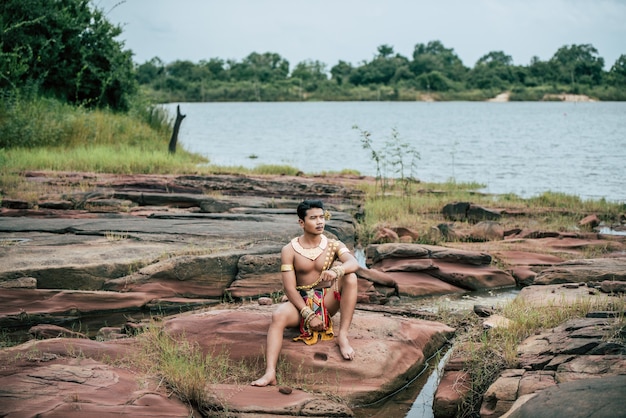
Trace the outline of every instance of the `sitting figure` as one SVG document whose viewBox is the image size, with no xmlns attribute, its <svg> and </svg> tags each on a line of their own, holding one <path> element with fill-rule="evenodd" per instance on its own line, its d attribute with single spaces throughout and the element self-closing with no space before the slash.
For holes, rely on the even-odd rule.
<svg viewBox="0 0 626 418">
<path fill-rule="evenodd" d="M 274 311 L 267 336 L 266 359 L 266 370 L 263 376 L 252 383 L 253 386 L 277 385 L 276 368 L 280 351 L 282 347 L 284 328 L 300 327 L 300 336 L 294 339 L 305 342 L 308 346 L 322 340 L 330 340 L 336 337 L 336 343 L 343 358 L 347 360 L 354 360 L 355 352 L 348 341 L 348 331 L 352 320 L 357 298 L 357 278 L 355 273 L 359 267 L 356 259 L 342 242 L 329 239 L 323 234 L 328 213 L 324 211 L 323 202 L 316 200 L 305 200 L 297 207 L 298 221 L 304 233 L 284 246 L 281 252 L 281 272 L 284 291 L 288 299 Z M 337 335 L 334 334 L 331 317 L 339 311 L 341 315 L 340 325 Z"/>
</svg>

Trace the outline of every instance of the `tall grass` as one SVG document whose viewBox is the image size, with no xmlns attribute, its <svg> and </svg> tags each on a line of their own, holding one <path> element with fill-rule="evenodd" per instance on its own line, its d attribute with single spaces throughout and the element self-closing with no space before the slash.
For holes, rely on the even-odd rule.
<svg viewBox="0 0 626 418">
<path fill-rule="evenodd" d="M 44 98 L 26 99 L 15 98 L 0 105 L 0 148 L 68 147 L 95 145 L 114 144 L 141 145 L 150 147 L 168 143 L 169 122 L 165 115 L 158 115 L 159 111 L 155 108 L 137 110 L 128 114 L 121 114 L 106 110 L 91 110 L 62 103 L 57 100 Z"/>
<path fill-rule="evenodd" d="M 72 171 L 80 171 L 121 174 L 182 173 L 191 173 L 198 172 L 197 165 L 205 160 L 191 154 L 185 155 L 181 153 L 170 155 L 165 148 L 134 146 L 122 143 L 118 145 L 83 145 L 74 147 L 36 148 L 30 149 L 22 148 L 10 149 L 3 152 L 5 162 L 4 171 L 18 172 L 26 168 L 33 170 Z"/>
<path fill-rule="evenodd" d="M 144 372 L 162 379 L 171 390 L 175 392 L 178 397 L 197 406 L 202 406 L 213 400 L 207 387 L 212 384 L 247 384 L 256 376 L 245 364 L 232 361 L 227 352 L 219 353 L 204 354 L 198 345 L 189 341 L 183 336 L 176 338 L 166 333 L 161 324 L 152 323 L 145 332 L 136 336 L 140 349 L 130 361 Z"/>
<path fill-rule="evenodd" d="M 607 202 L 604 198 L 597 200 L 584 200 L 579 197 L 562 193 L 554 192 L 546 192 L 538 196 L 527 199 L 528 206 L 540 206 L 550 208 L 561 209 L 568 211 L 579 213 L 584 212 L 596 212 L 616 214 L 622 211 L 626 210 L 626 204 L 618 204 Z"/>
</svg>

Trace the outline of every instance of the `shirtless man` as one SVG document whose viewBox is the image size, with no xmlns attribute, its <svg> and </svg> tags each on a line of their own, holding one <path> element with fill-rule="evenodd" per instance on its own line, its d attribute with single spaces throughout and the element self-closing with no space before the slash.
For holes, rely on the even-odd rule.
<svg viewBox="0 0 626 418">
<path fill-rule="evenodd" d="M 309 344 L 313 344 L 319 339 L 332 339 L 333 335 L 331 317 L 340 310 L 341 317 L 340 326 L 336 339 L 336 343 L 344 360 L 354 360 L 355 352 L 348 341 L 348 330 L 352 320 L 357 298 L 357 278 L 355 273 L 359 267 L 357 261 L 342 242 L 329 240 L 323 235 L 326 219 L 322 201 L 312 200 L 305 200 L 297 207 L 298 221 L 304 233 L 284 246 L 281 252 L 281 272 L 284 291 L 289 301 L 282 304 L 274 311 L 267 336 L 266 361 L 266 371 L 262 377 L 250 384 L 254 386 L 277 385 L 276 368 L 283 340 L 283 333 L 286 327 L 300 327 L 302 334 L 299 338 Z M 328 316 L 312 313 L 311 304 L 308 299 L 314 297 L 312 292 L 316 292 L 317 297 L 322 297 Z M 342 264 L 331 264 L 334 257 Z"/>
</svg>

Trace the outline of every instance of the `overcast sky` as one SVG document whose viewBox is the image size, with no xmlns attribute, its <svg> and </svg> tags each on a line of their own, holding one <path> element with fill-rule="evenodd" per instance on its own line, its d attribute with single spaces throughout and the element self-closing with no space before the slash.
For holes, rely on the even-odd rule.
<svg viewBox="0 0 626 418">
<path fill-rule="evenodd" d="M 291 70 L 303 60 L 318 60 L 326 64 L 328 70 L 341 59 L 355 65 L 371 60 L 380 45 L 391 45 L 395 52 L 411 59 L 415 44 L 438 40 L 447 48 L 453 49 L 467 67 L 472 67 L 479 58 L 492 51 L 502 51 L 511 56 L 515 65 L 528 65 L 533 55 L 548 61 L 561 46 L 576 44 L 592 44 L 604 59 L 607 71 L 619 56 L 626 53 L 626 0 L 121 0 L 94 0 L 94 4 L 104 11 L 109 21 L 122 25 L 125 48 L 134 51 L 134 62 L 143 63 L 156 56 L 167 64 L 176 60 L 189 60 L 195 63 L 212 58 L 241 60 L 251 53 L 276 52 L 289 61 Z"/>
</svg>

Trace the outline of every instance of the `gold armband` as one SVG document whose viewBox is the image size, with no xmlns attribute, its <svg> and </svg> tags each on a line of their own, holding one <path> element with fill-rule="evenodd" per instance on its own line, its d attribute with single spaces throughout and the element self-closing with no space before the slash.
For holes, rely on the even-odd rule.
<svg viewBox="0 0 626 418">
<path fill-rule="evenodd" d="M 347 247 L 343 247 L 338 250 L 337 254 L 340 258 L 343 254 L 347 253 L 351 252 L 350 251 Z"/>
<path fill-rule="evenodd" d="M 282 272 L 293 271 L 294 269 L 294 268 L 293 264 L 282 264 L 280 268 L 281 273 Z"/>
</svg>

